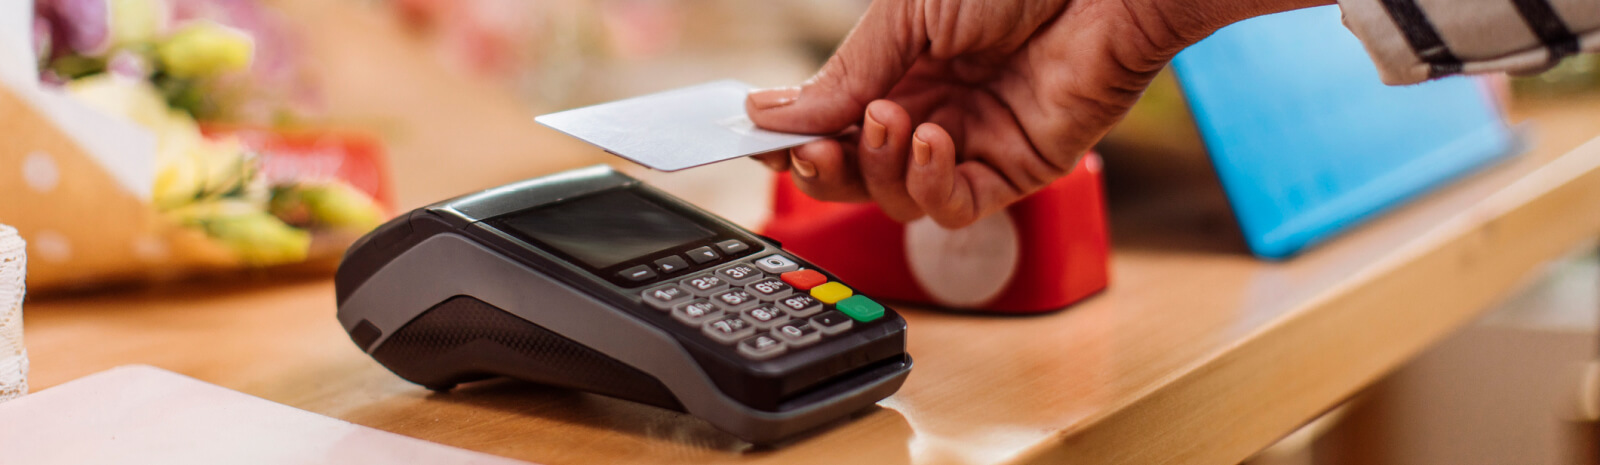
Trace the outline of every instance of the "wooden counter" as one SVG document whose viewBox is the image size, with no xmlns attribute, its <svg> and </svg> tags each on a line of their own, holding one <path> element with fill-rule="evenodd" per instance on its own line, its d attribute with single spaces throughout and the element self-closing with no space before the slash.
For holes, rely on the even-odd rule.
<svg viewBox="0 0 1600 465">
<path fill-rule="evenodd" d="M 1217 205 L 1119 205 L 1114 220 L 1116 246 L 1113 288 L 1067 311 L 1039 317 L 986 317 L 904 309 L 916 368 L 902 391 L 852 421 L 775 450 L 753 449 L 692 418 L 622 401 L 511 382 L 490 382 L 440 396 L 398 379 L 357 350 L 334 320 L 333 288 L 326 278 L 180 286 L 27 302 L 26 331 L 36 390 L 121 364 L 148 363 L 299 408 L 440 443 L 543 463 L 687 462 L 898 463 L 1236 463 L 1341 401 L 1465 322 L 1538 272 L 1541 266 L 1600 234 L 1600 141 L 1573 149 L 1600 131 L 1600 100 L 1583 100 L 1518 109 L 1534 126 L 1530 152 L 1447 188 L 1292 261 L 1271 264 L 1248 257 L 1227 227 L 1217 228 Z"/>
</svg>

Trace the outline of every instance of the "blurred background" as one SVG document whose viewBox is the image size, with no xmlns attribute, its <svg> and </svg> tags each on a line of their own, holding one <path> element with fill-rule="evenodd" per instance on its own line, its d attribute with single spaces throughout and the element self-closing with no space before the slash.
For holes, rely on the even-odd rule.
<svg viewBox="0 0 1600 465">
<path fill-rule="evenodd" d="M 728 77 L 764 87 L 800 83 L 819 67 L 868 3 L 863 0 L 736 1 L 732 0 L 113 0 L 99 13 L 75 0 L 37 0 L 31 37 L 24 37 L 38 54 L 25 74 L 12 62 L 0 114 L 28 102 L 43 110 L 6 124 L 1 138 L 29 137 L 58 150 L 0 153 L 0 163 L 23 162 L 27 183 L 0 187 L 0 198 L 36 199 L 0 204 L 0 220 L 22 229 L 35 257 L 30 286 L 42 295 L 162 282 L 300 275 L 327 276 L 344 245 L 389 215 L 478 189 L 593 163 L 609 163 L 743 225 L 755 228 L 766 219 L 768 204 L 726 194 L 771 195 L 771 177 L 757 162 L 734 161 L 674 174 L 647 172 L 534 123 L 534 115 Z M 1594 255 L 1583 254 L 1556 266 L 1548 278 L 1360 396 L 1253 459 L 1252 463 L 1575 463 L 1593 459 L 1598 406 L 1579 404 L 1569 381 L 1596 352 L 1599 276 Z M 1116 241 L 1246 252 L 1177 85 L 1165 75 L 1124 124 L 1102 143 Z M 1550 112 L 1581 113 L 1600 107 L 1600 57 L 1579 55 L 1543 75 L 1495 83 L 1512 121 Z M 115 142 L 81 143 L 84 138 L 112 139 L 117 121 L 59 131 L 32 130 L 83 103 L 154 131 L 161 145 L 145 167 L 108 162 L 97 150 L 115 151 Z M 81 222 L 81 218 L 114 218 L 127 240 L 104 240 L 106 225 Z M 30 86 L 67 89 L 77 103 L 40 98 Z M 90 188 L 133 178 L 128 189 Z M 1182 227 L 1188 234 L 1166 237 L 1155 232 Z M 1592 116 L 1571 124 L 1600 125 Z"/>
</svg>

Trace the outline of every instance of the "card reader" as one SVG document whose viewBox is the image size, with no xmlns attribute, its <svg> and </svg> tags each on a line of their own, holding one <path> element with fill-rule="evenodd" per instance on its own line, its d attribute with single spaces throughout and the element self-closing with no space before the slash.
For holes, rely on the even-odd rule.
<svg viewBox="0 0 1600 465">
<path fill-rule="evenodd" d="M 772 443 L 854 413 L 897 391 L 913 364 L 905 349 L 906 322 L 894 312 L 771 241 L 602 165 L 510 184 L 423 207 L 392 220 L 356 242 L 345 255 L 336 275 L 338 318 L 357 346 L 400 377 L 439 392 L 462 383 L 501 376 L 591 392 L 689 413 L 748 442 Z"/>
</svg>

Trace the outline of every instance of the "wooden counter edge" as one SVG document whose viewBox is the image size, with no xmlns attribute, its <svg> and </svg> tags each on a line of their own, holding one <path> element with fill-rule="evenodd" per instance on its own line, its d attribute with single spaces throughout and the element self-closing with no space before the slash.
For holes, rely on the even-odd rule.
<svg viewBox="0 0 1600 465">
<path fill-rule="evenodd" d="M 1238 463 L 1383 376 L 1474 317 L 1513 290 L 1543 264 L 1570 252 L 1581 241 L 1600 235 L 1600 139 L 1592 140 L 1556 159 L 1379 261 L 1225 350 L 1203 360 L 1135 402 L 1077 430 L 1069 430 L 1020 454 L 1013 463 Z"/>
</svg>

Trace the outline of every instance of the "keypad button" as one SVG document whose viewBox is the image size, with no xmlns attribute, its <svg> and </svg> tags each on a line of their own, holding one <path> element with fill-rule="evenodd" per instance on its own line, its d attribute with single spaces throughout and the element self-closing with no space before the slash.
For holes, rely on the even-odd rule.
<svg viewBox="0 0 1600 465">
<path fill-rule="evenodd" d="M 764 276 L 760 271 L 751 265 L 743 263 L 729 265 L 718 269 L 715 274 L 735 286 L 741 286 L 760 279 Z"/>
<path fill-rule="evenodd" d="M 659 310 L 667 310 L 678 304 L 688 300 L 693 297 L 688 291 L 675 284 L 669 284 L 645 290 L 641 294 L 645 303 Z"/>
<path fill-rule="evenodd" d="M 756 328 L 744 319 L 736 315 L 729 315 L 704 323 L 703 332 L 712 339 L 724 344 L 730 344 L 754 334 Z"/>
<path fill-rule="evenodd" d="M 737 347 L 740 354 L 750 359 L 761 360 L 777 356 L 785 352 L 787 348 L 783 342 L 768 334 L 758 334 L 740 341 Z"/>
<path fill-rule="evenodd" d="M 853 292 L 849 287 L 837 282 L 829 282 L 810 289 L 810 294 L 822 302 L 828 304 L 833 304 L 851 296 Z"/>
<path fill-rule="evenodd" d="M 799 267 L 797 263 L 790 259 L 781 255 L 774 254 L 763 257 L 754 261 L 755 265 L 762 270 L 768 273 L 776 274 L 795 270 Z"/>
<path fill-rule="evenodd" d="M 823 310 L 823 304 L 815 298 L 807 294 L 796 294 L 779 300 L 774 303 L 792 316 L 798 318 L 805 318 L 813 315 Z"/>
<path fill-rule="evenodd" d="M 748 245 L 738 240 L 731 239 L 716 243 L 717 248 L 725 255 L 732 256 L 742 253 L 749 249 Z"/>
<path fill-rule="evenodd" d="M 807 320 L 791 320 L 791 321 L 781 324 L 774 328 L 771 332 L 774 336 L 785 342 L 789 346 L 798 348 L 818 342 L 821 338 L 821 334 L 819 330 L 808 323 Z"/>
<path fill-rule="evenodd" d="M 712 295 L 709 300 L 728 312 L 737 312 L 758 305 L 759 301 L 757 297 L 743 289 L 739 288 L 735 288 L 730 290 L 719 292 Z"/>
<path fill-rule="evenodd" d="M 702 264 L 712 262 L 719 259 L 720 255 L 709 246 L 705 246 L 689 250 L 686 254 L 690 259 L 697 264 Z"/>
<path fill-rule="evenodd" d="M 636 283 L 648 281 L 654 279 L 657 275 L 648 265 L 638 265 L 621 271 L 617 275 L 625 280 Z"/>
<path fill-rule="evenodd" d="M 838 311 L 834 311 L 830 310 L 810 318 L 811 325 L 822 333 L 828 335 L 832 335 L 841 333 L 849 329 L 853 326 L 854 320 L 850 317 Z"/>
<path fill-rule="evenodd" d="M 748 320 L 758 329 L 767 329 L 790 320 L 790 316 L 782 310 L 777 307 L 769 305 L 763 305 L 743 311 L 744 317 Z"/>
<path fill-rule="evenodd" d="M 663 274 L 672 274 L 683 270 L 687 268 L 689 264 L 680 256 L 674 255 L 654 261 L 655 268 Z"/>
<path fill-rule="evenodd" d="M 840 301 L 835 305 L 836 309 L 858 321 L 865 322 L 873 321 L 883 316 L 885 310 L 884 306 L 864 296 L 857 295 L 846 298 Z"/>
<path fill-rule="evenodd" d="M 695 295 L 703 297 L 729 288 L 729 283 L 725 280 L 711 273 L 705 273 L 686 278 L 678 282 L 680 285 Z"/>
<path fill-rule="evenodd" d="M 794 288 L 781 280 L 777 278 L 770 277 L 747 285 L 746 289 L 759 298 L 764 301 L 771 301 L 787 297 L 793 293 Z"/>
<path fill-rule="evenodd" d="M 672 316 L 679 321 L 694 326 L 698 326 L 709 320 L 716 318 L 724 314 L 723 310 L 719 307 L 704 299 L 696 299 L 687 303 L 678 305 L 672 309 Z"/>
<path fill-rule="evenodd" d="M 806 269 L 802 270 L 794 271 L 784 273 L 780 276 L 782 280 L 800 290 L 807 290 L 827 282 L 828 278 L 815 270 Z"/>
</svg>

